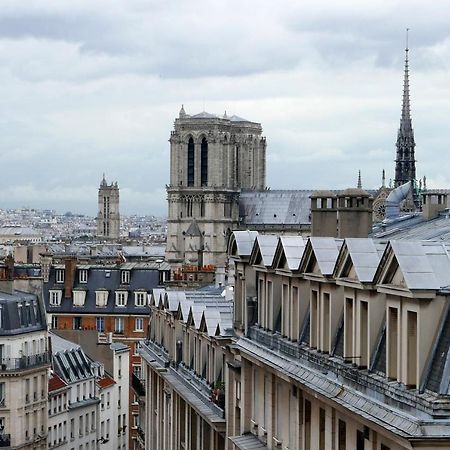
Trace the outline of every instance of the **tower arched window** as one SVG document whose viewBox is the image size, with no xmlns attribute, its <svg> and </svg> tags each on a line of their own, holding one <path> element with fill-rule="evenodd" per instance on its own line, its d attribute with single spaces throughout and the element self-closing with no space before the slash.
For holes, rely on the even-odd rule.
<svg viewBox="0 0 450 450">
<path fill-rule="evenodd" d="M 201 146 L 201 186 L 206 186 L 208 183 L 208 143 L 205 137 L 202 139 Z"/>
<path fill-rule="evenodd" d="M 193 138 L 191 137 L 188 142 L 188 169 L 187 173 L 188 179 L 188 186 L 194 186 L 194 178 L 195 156 L 195 150 Z"/>
</svg>

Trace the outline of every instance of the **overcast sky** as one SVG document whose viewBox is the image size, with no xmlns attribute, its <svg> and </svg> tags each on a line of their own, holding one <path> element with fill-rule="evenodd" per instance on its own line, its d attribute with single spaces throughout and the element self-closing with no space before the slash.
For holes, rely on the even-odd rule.
<svg viewBox="0 0 450 450">
<path fill-rule="evenodd" d="M 416 140 L 417 175 L 426 175 L 429 187 L 450 188 L 450 10 L 446 1 L 305 1 L 123 0 L 31 1 L 1 0 L 0 15 L 0 208 L 27 206 L 95 214 L 98 185 L 104 171 L 108 180 L 118 180 L 121 190 L 121 212 L 166 215 L 165 185 L 169 180 L 169 135 L 182 102 L 188 115 L 202 111 L 235 114 L 261 123 L 268 142 L 267 183 L 273 189 L 343 188 L 356 185 L 358 169 L 362 171 L 363 188 L 379 187 L 383 167 L 388 179 L 393 177 L 396 135 L 400 116 L 406 27 L 410 27 L 411 106 Z"/>
</svg>

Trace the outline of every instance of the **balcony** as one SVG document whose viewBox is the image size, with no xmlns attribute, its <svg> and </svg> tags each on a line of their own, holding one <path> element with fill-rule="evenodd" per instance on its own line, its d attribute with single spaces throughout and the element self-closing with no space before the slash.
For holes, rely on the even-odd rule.
<svg viewBox="0 0 450 450">
<path fill-rule="evenodd" d="M 138 396 L 142 397 L 145 396 L 145 388 L 143 383 L 133 372 L 132 377 L 132 387 Z"/>
<path fill-rule="evenodd" d="M 384 402 L 398 406 L 402 404 L 407 408 L 413 407 L 432 415 L 448 415 L 450 411 L 450 402 L 442 399 L 438 402 L 429 401 L 435 397 L 429 393 L 421 394 L 415 389 L 409 389 L 396 381 L 392 381 L 381 375 L 365 369 L 360 369 L 336 356 L 331 356 L 283 337 L 278 333 L 265 330 L 257 326 L 251 326 L 246 338 L 251 340 L 276 353 L 287 357 L 306 368 L 311 368 L 324 374 L 359 391 L 363 390 L 384 396 Z"/>
<path fill-rule="evenodd" d="M 19 358 L 0 358 L 0 372 L 9 371 L 16 371 L 29 369 L 40 366 L 50 364 L 51 362 L 51 352 L 45 352 L 39 354 L 28 356 L 23 356 Z"/>
<path fill-rule="evenodd" d="M 137 435 L 141 441 L 142 445 L 143 446 L 145 442 L 145 433 L 141 426 L 137 426 Z"/>
<path fill-rule="evenodd" d="M 0 447 L 10 447 L 11 445 L 11 443 L 10 434 L 0 434 Z"/>
</svg>

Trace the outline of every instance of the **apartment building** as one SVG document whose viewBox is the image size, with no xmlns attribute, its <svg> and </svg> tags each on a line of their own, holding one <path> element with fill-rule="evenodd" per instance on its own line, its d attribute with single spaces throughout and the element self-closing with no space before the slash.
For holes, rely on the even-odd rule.
<svg viewBox="0 0 450 450">
<path fill-rule="evenodd" d="M 222 295 L 222 290 L 211 289 L 195 291 L 173 291 L 155 290 L 152 296 L 151 307 L 151 321 L 149 338 L 141 344 L 139 351 L 144 360 L 146 386 L 145 409 L 145 419 L 141 424 L 145 440 L 145 448 L 167 450 L 176 448 L 191 449 L 214 449 L 221 450 L 226 448 L 226 440 L 225 399 L 227 347 L 232 341 L 233 332 L 232 317 L 232 303 Z"/>
<path fill-rule="evenodd" d="M 95 331 L 97 335 L 92 338 L 95 343 L 100 342 L 105 344 L 120 343 L 127 345 L 130 349 L 129 364 L 130 379 L 134 373 L 137 379 L 128 388 L 128 419 L 127 428 L 130 438 L 129 445 L 132 449 L 137 438 L 137 428 L 134 424 L 134 416 L 139 415 L 139 408 L 135 400 L 137 394 L 136 387 L 143 386 L 141 360 L 137 350 L 139 343 L 147 334 L 150 310 L 148 300 L 150 292 L 164 281 L 170 272 L 168 264 L 163 262 L 133 263 L 119 262 L 113 265 L 96 265 L 78 264 L 76 258 L 69 257 L 61 264 L 52 265 L 50 260 L 43 259 L 42 272 L 44 280 L 44 296 L 48 320 L 50 328 L 59 332 L 66 332 L 70 330 Z"/>
<path fill-rule="evenodd" d="M 31 449 L 45 449 L 47 434 L 47 372 L 50 366 L 50 354 L 48 348 L 47 328 L 44 308 L 41 298 L 36 295 L 14 289 L 13 278 L 13 272 L 10 265 L 0 268 L 0 447 Z"/>
<path fill-rule="evenodd" d="M 377 241 L 367 238 L 345 238 L 313 237 L 307 240 L 287 236 L 276 239 L 257 236 L 249 253 L 248 233 L 236 231 L 230 239 L 229 254 L 235 266 L 235 320 L 240 336 L 230 350 L 234 356 L 228 364 L 226 393 L 227 445 L 229 449 L 375 449 L 450 448 L 449 357 L 450 322 L 449 307 L 450 263 L 447 244 L 441 242 Z"/>
</svg>

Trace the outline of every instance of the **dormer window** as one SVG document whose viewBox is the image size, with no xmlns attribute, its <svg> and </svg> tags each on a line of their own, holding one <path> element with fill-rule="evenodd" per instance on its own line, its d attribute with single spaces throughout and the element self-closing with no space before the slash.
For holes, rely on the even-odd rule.
<svg viewBox="0 0 450 450">
<path fill-rule="evenodd" d="M 147 293 L 145 292 L 135 292 L 135 306 L 137 306 L 141 307 L 146 306 L 146 299 Z"/>
<path fill-rule="evenodd" d="M 116 291 L 116 306 L 123 307 L 125 307 L 127 303 L 128 292 L 126 291 Z"/>
<path fill-rule="evenodd" d="M 56 282 L 59 283 L 64 283 L 64 269 L 56 269 Z"/>
<path fill-rule="evenodd" d="M 85 302 L 86 292 L 85 290 L 73 290 L 73 305 L 77 307 L 80 307 L 84 306 Z"/>
<path fill-rule="evenodd" d="M 96 295 L 96 306 L 99 307 L 106 307 L 107 305 L 108 295 L 108 291 L 106 290 L 98 290 L 100 291 L 95 291 Z"/>
<path fill-rule="evenodd" d="M 128 270 L 124 270 L 122 271 L 121 272 L 121 284 L 129 284 L 130 282 L 130 271 Z"/>
<path fill-rule="evenodd" d="M 87 283 L 88 277 L 88 270 L 86 269 L 80 269 L 79 272 L 79 283 Z"/>
<path fill-rule="evenodd" d="M 50 290 L 49 293 L 49 302 L 50 306 L 59 306 L 61 305 L 62 291 L 60 290 Z"/>
</svg>

